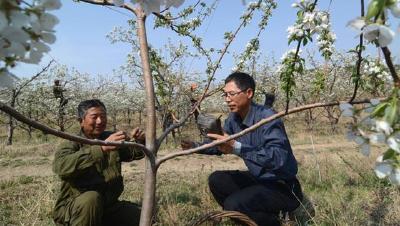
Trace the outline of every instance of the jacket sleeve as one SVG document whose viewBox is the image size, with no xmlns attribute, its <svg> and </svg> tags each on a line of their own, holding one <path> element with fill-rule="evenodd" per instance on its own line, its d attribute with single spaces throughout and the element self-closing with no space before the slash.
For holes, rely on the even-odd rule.
<svg viewBox="0 0 400 226">
<path fill-rule="evenodd" d="M 55 154 L 53 165 L 53 171 L 63 179 L 74 178 L 89 170 L 89 168 L 94 167 L 95 163 L 103 161 L 104 157 L 103 151 L 102 151 L 100 146 L 94 145 L 81 145 L 77 143 L 68 141 L 62 144 L 59 149 Z"/>
<path fill-rule="evenodd" d="M 260 136 L 261 141 L 259 146 L 254 146 L 244 143 L 241 144 L 240 156 L 241 156 L 246 164 L 253 175 L 259 175 L 265 171 L 276 170 L 282 167 L 285 163 L 288 157 L 289 151 L 290 146 L 281 120 L 277 119 L 261 127 Z"/>
</svg>

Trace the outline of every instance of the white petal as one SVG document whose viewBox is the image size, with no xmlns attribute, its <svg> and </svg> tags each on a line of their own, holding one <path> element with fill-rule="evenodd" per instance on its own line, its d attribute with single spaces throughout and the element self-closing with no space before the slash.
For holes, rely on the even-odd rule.
<svg viewBox="0 0 400 226">
<path fill-rule="evenodd" d="M 379 31 L 379 35 L 378 42 L 380 47 L 385 47 L 389 45 L 392 41 L 395 35 L 395 31 L 394 33 L 390 28 L 383 25 L 381 25 Z"/>
<path fill-rule="evenodd" d="M 39 5 L 47 10 L 52 10 L 59 9 L 61 6 L 62 5 L 60 0 L 39 0 Z"/>
<path fill-rule="evenodd" d="M 30 21 L 30 17 L 29 16 L 25 14 L 20 12 L 21 11 L 12 10 L 10 14 L 10 20 L 13 26 L 20 28 L 24 27 L 25 26 L 29 25 Z"/>
<path fill-rule="evenodd" d="M 352 117 L 353 115 L 353 111 L 349 109 L 347 109 L 342 112 L 342 116 L 347 117 Z"/>
<path fill-rule="evenodd" d="M 399 139 L 394 137 L 395 136 L 392 136 L 388 138 L 387 141 L 388 146 L 395 151 L 400 154 L 400 141 Z"/>
<path fill-rule="evenodd" d="M 370 102 L 373 106 L 375 106 L 379 104 L 380 102 L 380 100 L 378 99 L 371 99 Z"/>
<path fill-rule="evenodd" d="M 359 18 L 355 19 L 354 19 L 348 22 L 347 26 L 351 27 L 357 30 L 361 30 L 366 24 L 364 20 Z"/>
<path fill-rule="evenodd" d="M 49 52 L 50 50 L 50 49 L 47 45 L 42 42 L 34 42 L 30 45 L 38 51 L 41 52 Z"/>
<path fill-rule="evenodd" d="M 360 150 L 363 155 L 365 156 L 369 156 L 370 154 L 370 145 L 366 143 L 365 143 L 361 145 L 361 150 Z"/>
<path fill-rule="evenodd" d="M 342 103 L 339 105 L 341 110 L 343 111 L 347 109 L 352 109 L 353 107 L 351 104 L 347 103 Z"/>
<path fill-rule="evenodd" d="M 379 35 L 379 25 L 375 24 L 372 24 L 365 26 L 363 30 L 364 38 L 370 42 L 371 42 L 377 39 Z"/>
<path fill-rule="evenodd" d="M 173 7 L 177 8 L 183 4 L 185 0 L 166 0 L 166 4 L 165 5 L 167 8 L 173 6 Z M 242 0 L 242 4 L 244 1 L 245 0 Z"/>
<path fill-rule="evenodd" d="M 51 14 L 47 13 L 43 13 L 39 18 L 39 21 L 42 29 L 46 31 L 52 31 L 55 25 L 59 23 L 59 21 L 57 17 Z"/>
<path fill-rule="evenodd" d="M 389 178 L 390 182 L 395 185 L 400 185 L 400 169 L 394 169 L 390 175 Z"/>
<path fill-rule="evenodd" d="M 392 165 L 386 162 L 379 162 L 381 163 L 377 163 L 375 167 L 375 172 L 377 176 L 377 177 L 381 179 L 386 177 L 390 175 L 392 170 Z"/>
<path fill-rule="evenodd" d="M 13 26 L 9 26 L 4 29 L 3 30 L 1 35 L 5 38 L 11 41 L 11 40 L 16 42 L 25 43 L 30 39 L 30 36 L 24 31 L 19 28 Z"/>
<path fill-rule="evenodd" d="M 8 26 L 8 20 L 3 12 L 0 11 L 0 31 L 4 29 L 4 28 Z"/>
<path fill-rule="evenodd" d="M 349 141 L 353 141 L 356 137 L 355 133 L 352 131 L 348 131 L 346 135 L 346 137 Z"/>
<path fill-rule="evenodd" d="M 393 129 L 389 123 L 383 120 L 377 120 L 376 123 L 376 130 L 379 132 L 383 132 L 387 135 L 390 135 L 393 131 Z"/>
<path fill-rule="evenodd" d="M 376 144 L 383 143 L 385 142 L 385 138 L 386 138 L 384 134 L 382 133 L 374 133 L 369 135 L 369 139 L 372 144 Z"/>
<path fill-rule="evenodd" d="M 0 72 L 0 88 L 13 88 L 15 85 L 15 83 L 18 78 L 16 77 L 12 74 L 7 71 L 4 71 Z"/>
<path fill-rule="evenodd" d="M 361 145 L 365 143 L 365 139 L 364 138 L 360 136 L 355 136 L 357 137 L 353 140 L 359 145 Z"/>
<path fill-rule="evenodd" d="M 393 15 L 394 16 L 398 18 L 400 18 L 400 6 L 399 8 L 396 2 L 395 4 L 394 4 L 391 6 L 390 7 L 391 12 Z"/>
<path fill-rule="evenodd" d="M 124 5 L 124 0 L 115 0 L 113 1 L 114 5 L 119 7 Z"/>
<path fill-rule="evenodd" d="M 56 40 L 56 36 L 52 33 L 42 33 L 41 35 L 41 39 L 45 42 L 49 44 L 53 44 Z"/>
<path fill-rule="evenodd" d="M 143 0 L 141 3 L 141 4 L 146 15 L 148 15 L 152 13 L 153 12 L 159 13 L 160 11 L 160 7 L 161 3 L 160 0 Z"/>
<path fill-rule="evenodd" d="M 21 43 L 17 42 L 12 42 L 10 47 L 8 48 L 7 48 L 10 54 L 13 55 L 17 56 L 21 58 L 23 58 L 25 55 L 26 50 L 24 46 Z"/>
</svg>

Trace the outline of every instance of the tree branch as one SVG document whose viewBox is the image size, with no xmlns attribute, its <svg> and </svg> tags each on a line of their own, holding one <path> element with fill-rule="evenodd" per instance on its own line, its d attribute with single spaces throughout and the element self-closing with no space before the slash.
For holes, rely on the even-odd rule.
<svg viewBox="0 0 400 226">
<path fill-rule="evenodd" d="M 335 101 L 337 102 L 323 103 L 315 103 L 298 107 L 293 108 L 288 110 L 284 110 L 277 113 L 267 118 L 261 120 L 252 126 L 238 133 L 231 135 L 223 140 L 217 141 L 212 142 L 198 147 L 182 151 L 178 151 L 167 155 L 161 158 L 156 161 L 156 166 L 158 167 L 164 162 L 168 160 L 178 156 L 187 155 L 198 152 L 205 149 L 213 147 L 244 135 L 271 121 L 282 117 L 291 114 L 299 112 L 310 109 L 330 106 L 334 106 L 338 105 L 342 103 L 349 103 L 346 101 Z M 354 101 L 350 104 L 359 104 L 370 103 L 370 99 L 366 99 L 364 100 Z"/>
<path fill-rule="evenodd" d="M 356 64 L 356 77 L 355 86 L 354 90 L 353 95 L 349 102 L 352 102 L 356 97 L 359 85 L 359 80 L 360 82 L 361 77 L 360 73 L 362 60 L 363 42 L 363 33 L 361 33 L 359 38 L 359 42 L 357 56 L 358 58 Z M 361 17 L 364 17 L 364 0 L 361 0 Z"/>
<path fill-rule="evenodd" d="M 29 125 L 36 129 L 41 130 L 41 131 L 61 138 L 80 143 L 92 145 L 113 146 L 121 146 L 134 147 L 138 148 L 144 152 L 148 157 L 154 158 L 154 156 L 144 145 L 136 143 L 130 142 L 111 142 L 94 139 L 89 139 L 67 133 L 54 129 L 35 121 L 30 119 L 19 113 L 19 112 L 0 101 L 0 110 L 8 114 L 17 120 Z"/>
</svg>

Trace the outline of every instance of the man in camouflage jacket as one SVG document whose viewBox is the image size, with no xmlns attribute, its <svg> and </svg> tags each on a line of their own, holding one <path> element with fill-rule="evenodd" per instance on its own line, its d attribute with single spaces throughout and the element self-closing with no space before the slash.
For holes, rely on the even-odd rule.
<svg viewBox="0 0 400 226">
<path fill-rule="evenodd" d="M 121 173 L 121 162 L 125 162 L 140 159 L 144 157 L 143 152 L 134 148 L 128 147 L 104 146 L 93 146 L 69 141 L 64 143 L 55 154 L 53 165 L 53 171 L 62 179 L 60 192 L 54 209 L 53 218 L 58 225 L 82 225 L 87 226 L 91 225 L 95 226 L 110 225 L 138 225 L 140 216 L 140 207 L 132 202 L 117 200 L 123 191 L 123 179 Z M 105 131 L 107 123 L 106 109 L 103 103 L 98 100 L 94 99 L 81 102 L 78 107 L 78 116 L 81 128 L 80 135 L 90 139 L 96 139 L 108 141 L 122 141 L 129 140 L 127 134 L 121 131 L 113 132 Z M 140 142 L 144 142 L 144 133 L 137 128 L 132 131 L 132 138 Z"/>
</svg>

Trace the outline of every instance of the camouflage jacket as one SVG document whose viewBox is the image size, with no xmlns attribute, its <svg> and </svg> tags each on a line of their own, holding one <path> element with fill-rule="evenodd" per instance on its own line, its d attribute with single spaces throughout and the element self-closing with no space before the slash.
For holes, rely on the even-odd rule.
<svg viewBox="0 0 400 226">
<path fill-rule="evenodd" d="M 53 171 L 61 178 L 61 186 L 60 193 L 56 202 L 54 213 L 55 217 L 65 210 L 65 207 L 76 197 L 80 194 L 86 191 L 97 191 L 103 194 L 103 198 L 105 206 L 110 205 L 117 201 L 123 190 L 123 179 L 121 173 L 121 162 L 127 162 L 143 158 L 144 156 L 143 152 L 134 148 L 124 147 L 120 147 L 117 151 L 103 152 L 100 146 L 83 144 L 69 141 L 63 143 L 55 154 L 53 165 Z M 98 139 L 104 140 L 113 133 L 105 130 Z"/>
</svg>

